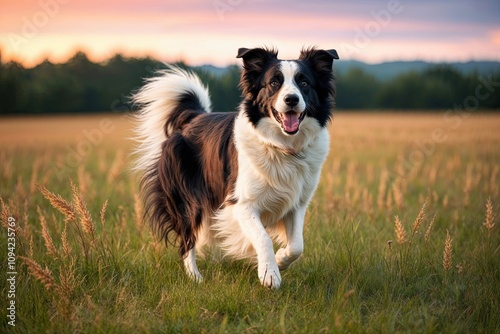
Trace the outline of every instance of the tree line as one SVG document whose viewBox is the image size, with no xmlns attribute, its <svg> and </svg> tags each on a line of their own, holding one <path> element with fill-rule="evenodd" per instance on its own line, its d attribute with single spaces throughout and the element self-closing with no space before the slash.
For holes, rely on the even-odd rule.
<svg viewBox="0 0 500 334">
<path fill-rule="evenodd" d="M 130 100 L 131 94 L 144 84 L 144 79 L 153 76 L 157 70 L 164 69 L 164 64 L 151 58 L 126 58 L 118 54 L 104 62 L 96 63 L 89 60 L 85 53 L 79 51 L 65 63 L 57 64 L 45 61 L 32 68 L 26 68 L 15 62 L 2 62 L 0 53 L 0 114 L 32 114 L 88 112 L 129 112 L 134 108 Z M 336 104 L 338 109 L 448 109 L 468 101 L 470 107 L 485 109 L 500 109 L 500 94 L 494 92 L 500 85 L 500 72 L 492 73 L 488 76 L 483 76 L 478 73 L 464 74 L 450 66 L 444 64 L 433 66 L 421 72 L 407 72 L 389 80 L 381 80 L 361 69 L 354 68 L 337 76 L 337 87 Z M 219 75 L 202 67 L 190 67 L 209 88 L 214 110 L 221 111 L 235 110 L 241 99 L 241 92 L 238 87 L 240 67 L 233 64 Z M 189 68 L 184 62 L 177 62 L 178 67 Z"/>
</svg>

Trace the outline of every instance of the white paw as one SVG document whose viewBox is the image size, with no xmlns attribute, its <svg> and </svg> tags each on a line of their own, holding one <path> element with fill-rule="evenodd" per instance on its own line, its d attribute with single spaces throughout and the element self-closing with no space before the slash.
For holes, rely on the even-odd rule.
<svg viewBox="0 0 500 334">
<path fill-rule="evenodd" d="M 286 251 L 284 248 L 280 248 L 276 253 L 276 256 L 275 256 L 277 264 L 280 270 L 284 270 L 288 268 L 290 264 L 290 263 L 288 260 L 288 254 L 287 256 Z"/>
<path fill-rule="evenodd" d="M 274 289 L 278 289 L 281 284 L 281 276 L 278 268 L 276 264 L 272 265 L 267 263 L 263 265 L 259 265 L 258 272 L 259 279 L 262 285 L 268 288 Z"/>
<path fill-rule="evenodd" d="M 186 272 L 191 279 L 199 283 L 201 283 L 203 280 L 202 276 L 198 269 L 196 264 L 196 260 L 195 256 L 194 249 L 191 249 L 183 261 L 185 266 L 185 268 Z"/>
<path fill-rule="evenodd" d="M 294 253 L 290 254 L 289 253 L 286 249 L 282 248 L 281 248 L 276 252 L 276 256 L 275 256 L 277 264 L 280 270 L 284 270 L 286 269 L 301 256 L 302 252 L 303 251 L 298 251 Z"/>
<path fill-rule="evenodd" d="M 203 278 L 199 271 L 195 270 L 197 271 L 187 271 L 189 278 L 198 283 L 202 283 L 203 282 Z"/>
</svg>

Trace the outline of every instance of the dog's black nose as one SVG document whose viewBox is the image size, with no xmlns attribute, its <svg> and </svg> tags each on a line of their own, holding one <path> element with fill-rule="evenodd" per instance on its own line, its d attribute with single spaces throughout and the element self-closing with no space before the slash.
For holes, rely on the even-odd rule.
<svg viewBox="0 0 500 334">
<path fill-rule="evenodd" d="M 299 97 L 295 94 L 289 94 L 284 97 L 285 104 L 288 106 L 292 107 L 296 106 L 299 102 Z"/>
</svg>

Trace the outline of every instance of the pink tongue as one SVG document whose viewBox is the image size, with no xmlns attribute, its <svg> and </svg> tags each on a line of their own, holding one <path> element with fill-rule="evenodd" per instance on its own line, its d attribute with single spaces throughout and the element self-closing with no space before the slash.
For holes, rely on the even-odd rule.
<svg viewBox="0 0 500 334">
<path fill-rule="evenodd" d="M 299 127 L 299 123 L 298 114 L 293 112 L 288 112 L 283 114 L 283 124 L 285 131 L 289 132 L 293 132 L 297 131 Z"/>
</svg>

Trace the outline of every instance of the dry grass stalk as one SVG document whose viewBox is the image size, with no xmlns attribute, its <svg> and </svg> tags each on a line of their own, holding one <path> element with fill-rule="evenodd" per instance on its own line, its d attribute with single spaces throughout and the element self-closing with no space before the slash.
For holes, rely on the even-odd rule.
<svg viewBox="0 0 500 334">
<path fill-rule="evenodd" d="M 472 170 L 473 169 L 472 164 L 469 163 L 467 166 L 465 181 L 465 184 L 463 190 L 464 194 L 463 205 L 466 207 L 468 207 L 470 203 L 470 192 L 472 188 L 473 181 Z"/>
<path fill-rule="evenodd" d="M 370 212 L 372 208 L 373 198 L 373 194 L 366 188 L 364 188 L 363 191 L 362 195 L 364 210 L 370 213 Z"/>
<path fill-rule="evenodd" d="M 469 206 L 470 202 L 470 191 L 466 190 L 464 190 L 463 205 L 467 208 Z"/>
<path fill-rule="evenodd" d="M 396 205 L 399 209 L 402 209 L 403 207 L 403 200 L 404 198 L 400 187 L 399 182 L 394 182 L 392 185 L 392 190 L 394 198 L 394 201 Z"/>
<path fill-rule="evenodd" d="M 475 172 L 473 176 L 472 187 L 473 189 L 478 188 L 482 178 L 482 174 L 483 164 L 482 162 L 478 162 L 477 164 L 476 162 L 476 174 Z"/>
<path fill-rule="evenodd" d="M 40 157 L 36 158 L 33 164 L 31 177 L 29 193 L 32 194 L 35 192 L 37 183 L 36 181 L 38 178 L 38 173 L 41 162 Z"/>
<path fill-rule="evenodd" d="M 423 197 L 425 196 L 421 193 L 420 192 L 418 198 L 418 202 L 421 206 L 422 205 L 424 204 L 426 199 L 427 199 L 427 197 Z"/>
<path fill-rule="evenodd" d="M 334 189 L 334 186 L 335 180 L 332 174 L 333 173 L 327 173 L 326 176 L 326 189 L 330 190 Z"/>
<path fill-rule="evenodd" d="M 435 191 L 433 191 L 432 195 L 433 199 L 433 203 L 438 203 L 439 200 L 439 196 L 437 192 Z"/>
<path fill-rule="evenodd" d="M 362 192 L 360 185 L 357 183 L 355 183 L 354 190 L 354 192 L 352 196 L 352 201 L 354 204 L 358 204 L 360 201 L 361 196 Z"/>
<path fill-rule="evenodd" d="M 89 174 L 85 171 L 85 169 L 84 165 L 80 165 L 77 172 L 78 182 L 80 192 L 85 195 L 87 193 L 90 182 L 91 179 Z"/>
<path fill-rule="evenodd" d="M 430 222 L 425 234 L 424 239 L 427 242 L 429 239 L 431 230 L 434 223 L 435 221 L 436 215 L 435 213 L 431 221 L 432 222 Z"/>
<path fill-rule="evenodd" d="M 42 230 L 41 232 L 44 240 L 47 251 L 48 254 L 56 257 L 58 256 L 58 252 L 48 231 L 48 230 L 45 217 L 41 211 L 40 207 L 37 207 L 37 210 L 39 217 Z"/>
<path fill-rule="evenodd" d="M 108 174 L 107 181 L 110 184 L 117 179 L 119 175 L 120 175 L 125 163 L 125 156 L 123 151 L 119 150 L 116 155 Z"/>
<path fill-rule="evenodd" d="M 373 164 L 368 164 L 366 167 L 366 176 L 365 174 L 367 181 L 368 185 L 369 185 L 373 184 L 375 177 L 375 169 Z"/>
<path fill-rule="evenodd" d="M 99 149 L 101 150 L 98 150 L 98 169 L 99 173 L 104 175 L 108 170 L 107 157 L 107 151 L 103 149 Z"/>
<path fill-rule="evenodd" d="M 143 208 L 141 199 L 139 195 L 140 194 L 135 193 L 134 196 L 134 211 L 136 227 L 140 230 L 142 229 L 143 223 Z"/>
<path fill-rule="evenodd" d="M 25 263 L 28 268 L 29 273 L 43 284 L 46 290 L 48 291 L 53 288 L 57 288 L 58 286 L 53 279 L 51 271 L 46 267 L 44 270 L 36 261 L 26 257 L 20 256 L 18 257 Z"/>
<path fill-rule="evenodd" d="M 41 184 L 47 184 L 51 178 L 53 173 L 53 169 L 45 171 L 44 170 L 43 177 L 41 180 Z M 36 189 L 36 185 L 35 183 L 35 187 Z"/>
<path fill-rule="evenodd" d="M 434 164 L 431 168 L 428 175 L 428 180 L 430 185 L 434 185 L 436 180 L 437 174 L 437 164 Z"/>
<path fill-rule="evenodd" d="M 69 301 L 74 290 L 77 284 L 77 280 L 75 276 L 74 260 L 71 260 L 66 270 L 61 270 L 59 275 L 60 283 L 60 291 L 61 295 L 65 301 Z"/>
<path fill-rule="evenodd" d="M 80 224 L 82 228 L 87 234 L 91 236 L 92 240 L 94 240 L 95 234 L 95 227 L 89 211 L 88 210 L 85 202 L 83 199 L 81 194 L 76 187 L 72 181 L 71 186 L 73 191 L 74 203 L 76 211 L 80 218 Z"/>
<path fill-rule="evenodd" d="M 449 203 L 449 198 L 448 194 L 445 194 L 443 198 L 442 203 L 443 208 L 447 208 Z"/>
<path fill-rule="evenodd" d="M 8 180 L 12 178 L 13 172 L 12 164 L 12 160 L 2 159 L 2 170 L 4 179 Z"/>
<path fill-rule="evenodd" d="M 418 230 L 418 229 L 422 222 L 425 217 L 425 210 L 429 200 L 427 197 L 421 208 L 413 224 L 412 229 L 412 235 L 414 235 Z"/>
<path fill-rule="evenodd" d="M 37 184 L 37 187 L 44 197 L 49 201 L 51 205 L 62 213 L 65 217 L 65 221 L 76 221 L 76 213 L 74 208 L 72 204 L 63 199 L 60 195 L 57 195 L 49 191 L 48 189 L 41 185 Z"/>
<path fill-rule="evenodd" d="M 105 214 L 107 207 L 108 203 L 108 199 L 106 199 L 106 200 L 103 204 L 102 208 L 100 212 L 100 218 L 102 226 L 106 225 L 105 224 Z"/>
<path fill-rule="evenodd" d="M 8 219 L 10 215 L 9 210 L 9 209 L 3 200 L 1 196 L 0 198 L 1 210 L 0 217 L 2 226 L 6 229 L 8 228 Z"/>
<path fill-rule="evenodd" d="M 396 239 L 399 244 L 402 244 L 406 242 L 407 238 L 407 236 L 403 226 L 398 216 L 396 214 L 395 219 L 395 225 Z"/>
<path fill-rule="evenodd" d="M 28 268 L 29 273 L 44 285 L 45 289 L 49 292 L 53 292 L 52 296 L 59 301 L 57 304 L 58 311 L 64 319 L 69 320 L 71 319 L 72 306 L 70 302 L 72 294 L 76 285 L 76 280 L 74 274 L 74 262 L 71 262 L 68 269 L 63 271 L 62 267 L 59 274 L 60 284 L 57 284 L 54 279 L 51 272 L 47 267 L 44 269 L 33 259 L 26 257 L 20 257 Z"/>
<path fill-rule="evenodd" d="M 34 251 L 34 246 L 33 235 L 30 236 L 29 247 L 29 256 L 32 257 L 33 257 Z"/>
<path fill-rule="evenodd" d="M 492 204 L 491 197 L 489 197 L 486 203 L 486 211 L 485 220 L 483 224 L 485 226 L 489 233 L 490 233 L 495 224 L 494 221 L 493 206 Z"/>
<path fill-rule="evenodd" d="M 158 303 L 155 308 L 155 312 L 159 312 L 162 308 L 164 303 L 168 300 L 169 294 L 163 290 L 162 289 L 160 301 Z"/>
<path fill-rule="evenodd" d="M 496 178 L 497 180 L 497 175 L 499 171 L 499 166 L 497 165 L 495 165 L 491 174 L 490 180 L 489 183 L 489 191 L 494 194 L 496 195 L 498 192 L 498 184 Z"/>
<path fill-rule="evenodd" d="M 346 184 L 345 185 L 346 190 L 353 190 L 355 186 L 356 178 L 356 164 L 352 161 L 350 161 L 347 166 Z"/>
<path fill-rule="evenodd" d="M 14 194 L 20 198 L 26 198 L 28 197 L 26 191 L 25 193 L 25 188 L 23 184 L 23 180 L 21 176 L 18 176 L 17 181 L 15 188 Z"/>
<path fill-rule="evenodd" d="M 383 168 L 381 172 L 380 179 L 380 181 L 378 189 L 377 204 L 379 208 L 380 209 L 384 208 L 385 203 L 384 199 L 386 195 L 386 191 L 388 179 L 388 172 L 386 168 Z"/>
<path fill-rule="evenodd" d="M 120 222 L 123 229 L 127 228 L 127 226 L 129 219 L 129 212 L 125 210 L 123 206 L 121 208 Z"/>
<path fill-rule="evenodd" d="M 443 267 L 445 272 L 448 272 L 452 267 L 452 238 L 451 238 L 448 230 L 447 229 L 447 234 L 445 242 L 445 246 L 443 254 Z"/>
<path fill-rule="evenodd" d="M 389 191 L 386 198 L 386 201 L 385 206 L 388 212 L 392 211 L 393 205 L 393 200 L 392 195 Z"/>
<path fill-rule="evenodd" d="M 66 258 L 70 258 L 69 257 L 71 253 L 71 248 L 69 245 L 67 238 L 67 222 L 65 222 L 64 230 L 63 231 L 61 235 L 61 239 L 62 243 L 63 251 Z"/>
</svg>

